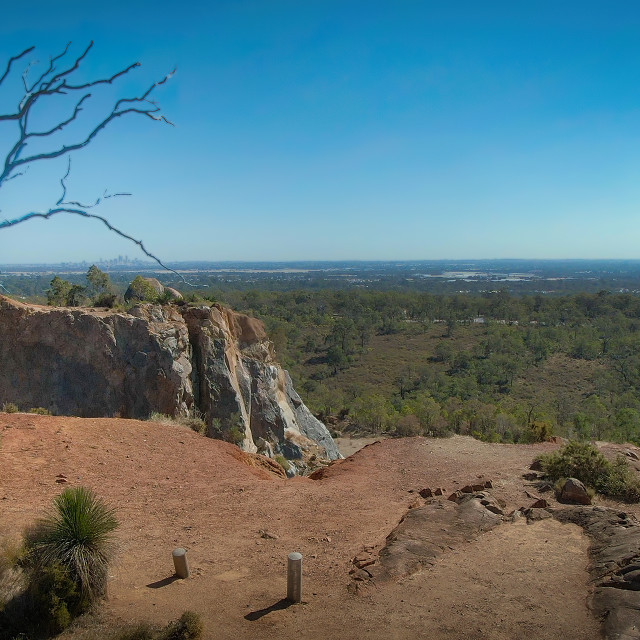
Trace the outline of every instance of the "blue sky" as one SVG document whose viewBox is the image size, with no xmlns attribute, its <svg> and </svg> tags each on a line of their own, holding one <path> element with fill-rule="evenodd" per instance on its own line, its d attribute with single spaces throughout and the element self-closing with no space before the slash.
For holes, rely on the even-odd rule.
<svg viewBox="0 0 640 640">
<path fill-rule="evenodd" d="M 640 5 L 626 1 L 534 2 L 348 1 L 119 2 L 33 1 L 4 7 L 0 29 L 0 65 L 27 46 L 37 45 L 36 57 L 44 63 L 71 39 L 76 53 L 94 39 L 95 47 L 81 68 L 82 79 L 105 76 L 139 59 L 143 65 L 111 91 L 96 92 L 93 108 L 86 110 L 87 124 L 119 96 L 136 92 L 177 66 L 178 72 L 155 96 L 175 128 L 135 117 L 117 122 L 73 158 L 69 196 L 91 201 L 107 190 L 132 192 L 132 197 L 109 201 L 97 210 L 167 260 L 429 259 L 446 258 L 640 258 Z M 116 237 L 95 221 L 57 218 L 0 231 L 0 262 L 91 261 L 123 254 L 139 256 L 135 247 Z M 0 218 L 46 209 L 56 202 L 66 161 L 44 162 L 0 189 Z M 17 101 L 16 83 L 0 86 L 0 113 L 7 113 Z M 0 146 L 3 158 L 14 134 L 10 125 L 0 122 Z M 39 114 L 43 123 L 66 112 L 64 104 L 55 103 Z"/>
</svg>

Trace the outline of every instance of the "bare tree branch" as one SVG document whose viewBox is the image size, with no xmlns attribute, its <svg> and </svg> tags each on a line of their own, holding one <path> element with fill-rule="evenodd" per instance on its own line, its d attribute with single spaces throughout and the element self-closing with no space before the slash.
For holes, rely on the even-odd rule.
<svg viewBox="0 0 640 640">
<path fill-rule="evenodd" d="M 50 58 L 50 63 L 49 67 L 34 83 L 28 90 L 28 93 L 31 93 L 38 84 L 43 81 L 46 76 L 54 70 L 54 63 L 65 55 L 66 55 L 71 44 L 71 41 L 69 41 L 64 49 L 61 53 L 54 57 Z"/>
<path fill-rule="evenodd" d="M 129 196 L 133 195 L 130 193 L 118 193 L 110 194 L 105 190 L 102 196 L 97 198 L 92 204 L 84 204 L 77 201 L 65 201 L 67 188 L 66 185 L 66 180 L 70 174 L 71 170 L 71 157 L 69 157 L 67 171 L 60 181 L 62 189 L 62 194 L 59 200 L 57 201 L 56 206 L 61 206 L 59 205 L 79 207 L 85 209 L 93 208 L 99 205 L 104 200 L 115 197 Z"/>
<path fill-rule="evenodd" d="M 26 137 L 45 137 L 51 135 L 55 132 L 60 131 L 76 119 L 80 111 L 82 111 L 82 105 L 85 100 L 91 98 L 92 94 L 88 93 L 80 99 L 74 108 L 73 114 L 67 119 L 56 125 L 50 129 L 42 132 L 32 132 L 26 135 Z"/>
<path fill-rule="evenodd" d="M 48 66 L 30 86 L 27 78 L 34 63 L 28 63 L 22 74 L 24 93 L 14 112 L 0 115 L 0 121 L 15 121 L 18 129 L 17 139 L 5 157 L 0 174 L 0 188 L 7 182 L 23 175 L 34 162 L 53 159 L 63 156 L 68 156 L 67 171 L 61 179 L 62 195 L 55 205 L 44 212 L 30 212 L 13 219 L 0 221 L 0 230 L 20 224 L 36 218 L 48 219 L 57 214 L 77 215 L 101 221 L 109 230 L 138 245 L 142 252 L 165 269 L 177 275 L 186 282 L 182 276 L 168 267 L 156 256 L 147 250 L 143 243 L 110 223 L 105 217 L 87 211 L 98 206 L 106 199 L 132 195 L 127 193 L 104 193 L 88 205 L 76 200 L 67 200 L 67 187 L 66 182 L 71 170 L 71 153 L 85 147 L 113 121 L 129 114 L 137 114 L 173 125 L 165 116 L 160 113 L 160 108 L 150 97 L 155 88 L 164 84 L 175 73 L 175 69 L 161 80 L 154 83 L 138 96 L 120 98 L 106 115 L 79 140 L 60 144 L 51 149 L 35 153 L 29 153 L 29 143 L 34 139 L 44 140 L 56 133 L 63 132 L 76 121 L 84 106 L 92 97 L 92 93 L 86 90 L 102 85 L 111 85 L 117 80 L 141 65 L 136 62 L 107 77 L 72 85 L 71 79 L 93 47 L 93 40 L 83 52 L 65 66 L 61 62 L 68 52 L 71 42 L 67 44 L 62 52 L 50 58 Z M 52 96 L 74 96 L 72 111 L 68 117 L 44 130 L 31 130 L 29 118 L 35 105 Z M 6 68 L 0 79 L 0 85 L 11 73 L 13 64 L 35 50 L 32 46 L 8 60 Z"/>
<path fill-rule="evenodd" d="M 34 50 L 36 48 L 33 46 L 25 50 L 21 53 L 9 59 L 7 66 L 5 71 L 0 79 L 0 85 L 8 75 L 11 69 L 12 64 Z"/>
<path fill-rule="evenodd" d="M 35 218 L 39 218 L 48 219 L 55 215 L 64 213 L 69 214 L 76 215 L 101 221 L 109 230 L 137 245 L 145 255 L 153 260 L 164 269 L 178 276 L 182 280 L 186 282 L 183 276 L 163 263 L 157 256 L 147 250 L 142 240 L 138 240 L 127 234 L 111 224 L 107 218 L 91 213 L 81 208 L 73 208 L 65 206 L 57 206 L 50 209 L 46 212 L 31 212 L 11 220 L 7 219 L 0 222 L 0 230 L 14 226 Z M 110 197 L 121 194 L 114 194 Z"/>
</svg>

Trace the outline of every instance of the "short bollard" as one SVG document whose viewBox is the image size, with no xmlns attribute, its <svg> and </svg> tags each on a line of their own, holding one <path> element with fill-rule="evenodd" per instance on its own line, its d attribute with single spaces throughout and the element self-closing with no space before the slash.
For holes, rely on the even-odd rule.
<svg viewBox="0 0 640 640">
<path fill-rule="evenodd" d="M 296 603 L 300 603 L 302 600 L 302 554 L 295 552 L 288 555 L 287 582 L 287 600 Z"/>
<path fill-rule="evenodd" d="M 172 553 L 175 571 L 175 574 L 180 578 L 188 578 L 190 574 L 186 552 L 185 548 L 175 548 Z"/>
</svg>

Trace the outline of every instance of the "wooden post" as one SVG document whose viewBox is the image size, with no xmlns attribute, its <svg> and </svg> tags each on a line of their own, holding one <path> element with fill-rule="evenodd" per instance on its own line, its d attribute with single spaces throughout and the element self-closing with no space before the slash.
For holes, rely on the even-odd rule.
<svg viewBox="0 0 640 640">
<path fill-rule="evenodd" d="M 302 554 L 295 552 L 288 555 L 287 582 L 287 600 L 296 603 L 300 603 L 302 600 Z"/>
<path fill-rule="evenodd" d="M 175 571 L 175 574 L 180 578 L 188 578 L 190 574 L 186 552 L 185 548 L 175 548 L 172 553 Z"/>
</svg>

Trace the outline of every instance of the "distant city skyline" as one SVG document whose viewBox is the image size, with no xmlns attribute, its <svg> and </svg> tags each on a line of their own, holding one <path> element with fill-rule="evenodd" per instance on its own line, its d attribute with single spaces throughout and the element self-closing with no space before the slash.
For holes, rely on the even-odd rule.
<svg viewBox="0 0 640 640">
<path fill-rule="evenodd" d="M 519 3 L 462 1 L 448 5 L 433 1 L 215 1 L 210 3 L 114 2 L 103 5 L 68 0 L 58 5 L 36 0 L 4 7 L 0 30 L 0 78 L 10 57 L 34 44 L 32 78 L 72 39 L 72 57 L 94 40 L 95 46 L 81 66 L 79 81 L 108 76 L 137 60 L 143 65 L 117 83 L 114 91 L 95 92 L 96 107 L 86 106 L 87 119 L 110 107 L 116 97 L 132 95 L 177 67 L 177 73 L 154 94 L 173 127 L 131 116 L 114 123 L 73 156 L 67 196 L 89 202 L 107 192 L 128 192 L 131 196 L 108 200 L 96 210 L 165 261 L 235 261 L 486 259 L 631 259 L 640 258 L 640 86 L 633 80 L 640 69 L 640 6 L 620 0 Z M 0 264 L 98 261 L 99 257 L 125 255 L 136 261 L 147 257 L 96 221 L 59 216 L 0 231 Z M 65 158 L 39 163 L 0 189 L 0 220 L 47 209 L 59 199 Z M 12 79 L 0 85 L 0 115 L 15 109 L 24 65 L 21 60 Z M 15 122 L 0 122 L 0 163 L 15 140 Z M 38 116 L 43 124 L 68 117 L 63 104 L 56 103 Z"/>
</svg>

